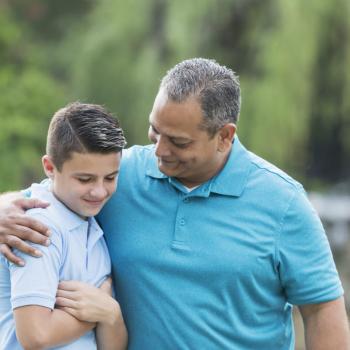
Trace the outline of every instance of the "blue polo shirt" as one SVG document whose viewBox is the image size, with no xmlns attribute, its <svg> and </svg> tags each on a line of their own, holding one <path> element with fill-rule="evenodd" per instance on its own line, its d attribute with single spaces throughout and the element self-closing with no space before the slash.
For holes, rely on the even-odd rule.
<svg viewBox="0 0 350 350">
<path fill-rule="evenodd" d="M 111 256 L 117 295 L 129 333 L 129 350 L 245 349 L 282 350 L 294 348 L 292 317 L 292 304 L 298 305 L 325 302 L 340 297 L 343 292 L 326 236 L 318 217 L 308 201 L 301 185 L 277 168 L 245 149 L 236 136 L 227 164 L 218 175 L 189 193 L 175 178 L 170 178 L 159 172 L 153 146 L 135 146 L 124 153 L 118 184 L 118 190 L 99 215 Z"/>
<path fill-rule="evenodd" d="M 53 309 L 58 283 L 62 280 L 79 280 L 97 286 L 101 284 L 111 272 L 111 265 L 106 244 L 103 237 L 103 232 L 93 217 L 85 221 L 57 200 L 48 189 L 48 184 L 33 184 L 30 189 L 32 197 L 47 201 L 52 204 L 46 209 L 31 209 L 27 214 L 45 223 L 52 231 L 50 247 L 36 246 L 43 252 L 43 258 L 30 257 L 18 251 L 15 253 L 27 261 L 25 267 L 18 267 L 13 264 L 9 264 L 1 255 L 0 262 L 0 350 L 23 350 L 16 337 L 14 319 L 12 310 L 18 307 L 29 305 L 37 305 Z M 97 350 L 94 331 L 90 331 L 77 340 L 69 344 L 54 349 L 82 350 Z"/>
</svg>

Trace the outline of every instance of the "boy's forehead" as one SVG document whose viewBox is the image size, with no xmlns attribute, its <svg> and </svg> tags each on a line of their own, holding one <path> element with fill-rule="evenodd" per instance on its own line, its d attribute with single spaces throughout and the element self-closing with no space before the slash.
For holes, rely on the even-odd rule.
<svg viewBox="0 0 350 350">
<path fill-rule="evenodd" d="M 101 153 L 83 153 L 73 152 L 70 157 L 64 162 L 62 167 L 62 171 L 67 171 L 77 173 L 91 174 L 110 173 L 118 171 L 120 163 L 121 157 L 121 152 L 113 152 L 105 154 Z"/>
</svg>

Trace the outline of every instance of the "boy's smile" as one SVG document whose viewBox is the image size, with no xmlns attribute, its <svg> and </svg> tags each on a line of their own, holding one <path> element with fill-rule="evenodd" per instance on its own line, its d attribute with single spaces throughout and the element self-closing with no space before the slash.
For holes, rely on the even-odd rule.
<svg viewBox="0 0 350 350">
<path fill-rule="evenodd" d="M 97 215 L 107 201 L 116 189 L 117 179 L 121 157 L 121 152 L 115 152 L 107 154 L 95 153 L 81 153 L 73 152 L 70 158 L 64 162 L 60 171 L 55 167 L 48 156 L 43 156 L 43 162 L 46 173 L 52 180 L 52 191 L 58 199 L 70 209 L 80 216 L 84 218 Z"/>
</svg>

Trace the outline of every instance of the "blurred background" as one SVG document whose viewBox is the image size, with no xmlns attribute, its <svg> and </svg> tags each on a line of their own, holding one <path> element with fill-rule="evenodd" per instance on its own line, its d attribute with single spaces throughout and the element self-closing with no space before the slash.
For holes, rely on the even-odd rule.
<svg viewBox="0 0 350 350">
<path fill-rule="evenodd" d="M 66 103 L 77 100 L 105 105 L 120 119 L 130 145 L 147 143 L 148 116 L 161 79 L 168 69 L 183 59 L 198 56 L 212 58 L 234 70 L 240 77 L 242 88 L 242 109 L 238 132 L 242 142 L 254 152 L 280 167 L 304 184 L 327 229 L 336 262 L 343 280 L 349 306 L 350 262 L 350 75 L 350 2 L 346 0 L 194 0 L 112 0 L 0 0 L 0 192 L 22 188 L 43 177 L 40 159 L 45 150 L 46 131 L 52 114 Z"/>
</svg>

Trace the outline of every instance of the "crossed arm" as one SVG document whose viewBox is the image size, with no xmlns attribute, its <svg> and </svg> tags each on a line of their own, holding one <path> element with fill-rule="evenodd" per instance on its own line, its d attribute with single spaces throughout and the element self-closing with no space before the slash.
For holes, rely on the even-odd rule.
<svg viewBox="0 0 350 350">
<path fill-rule="evenodd" d="M 119 305 L 112 296 L 111 281 L 107 280 L 98 288 L 79 282 L 65 282 L 60 284 L 57 292 L 55 309 L 52 310 L 46 307 L 34 305 L 18 307 L 14 310 L 17 338 L 25 350 L 39 350 L 72 342 L 95 328 L 97 345 L 99 350 L 121 350 L 126 348 L 127 340 L 127 334 Z M 27 240 L 43 244 L 47 241 L 49 233 L 44 225 L 30 217 L 24 215 L 24 210 L 31 207 L 47 206 L 34 200 L 27 200 L 18 195 L 11 194 L 12 200 L 9 206 L 3 206 L 4 201 L 0 201 L 0 236 L 1 250 L 9 260 L 19 265 L 22 260 L 14 255 L 10 247 L 16 248 L 34 256 L 40 256 L 43 254 L 36 248 L 22 241 Z M 8 194 L 4 200 L 8 201 Z"/>
<path fill-rule="evenodd" d="M 111 281 L 109 278 L 99 289 L 84 283 L 76 281 L 61 282 L 57 291 L 56 307 L 54 310 L 45 307 L 32 305 L 16 308 L 14 314 L 16 325 L 16 335 L 23 348 L 27 350 L 37 350 L 46 349 L 55 346 L 66 344 L 82 336 L 87 332 L 96 327 L 96 334 L 97 346 L 99 350 L 122 350 L 126 348 L 127 342 L 127 334 L 119 305 L 111 296 Z"/>
<path fill-rule="evenodd" d="M 20 307 L 14 310 L 14 315 L 16 326 L 16 335 L 23 348 L 27 350 L 39 350 L 68 343 L 82 336 L 88 331 L 92 330 L 97 325 L 94 323 L 86 322 L 82 322 L 65 312 L 57 309 L 52 310 L 46 307 L 30 305 L 28 306 Z"/>
</svg>

